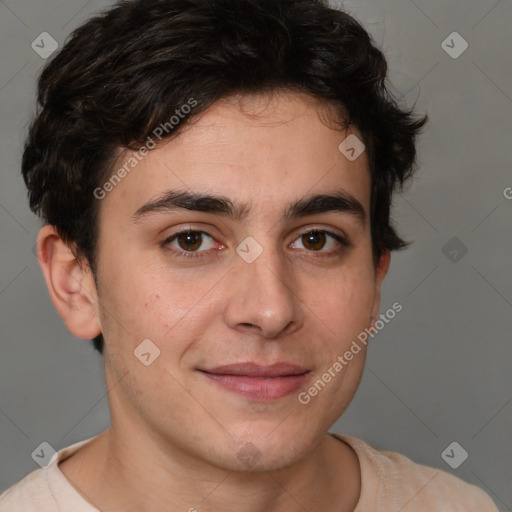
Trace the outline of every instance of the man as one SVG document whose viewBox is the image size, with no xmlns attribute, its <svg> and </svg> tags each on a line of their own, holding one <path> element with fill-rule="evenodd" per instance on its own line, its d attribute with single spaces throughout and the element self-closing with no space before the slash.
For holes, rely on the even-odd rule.
<svg viewBox="0 0 512 512">
<path fill-rule="evenodd" d="M 319 0 L 138 0 L 123 2 L 81 26 L 42 73 L 39 83 L 40 111 L 31 127 L 22 165 L 32 208 L 46 221 L 38 236 L 38 256 L 52 300 L 68 329 L 79 338 L 92 339 L 104 357 L 112 425 L 104 433 L 61 450 L 46 468 L 34 471 L 0 497 L 1 511 L 279 511 L 497 511 L 490 498 L 481 490 L 445 472 L 420 465 L 397 453 L 379 452 L 359 439 L 327 433 L 353 399 L 363 371 L 367 345 L 361 335 L 379 322 L 380 292 L 390 261 L 390 251 L 406 247 L 389 222 L 392 191 L 412 174 L 415 160 L 415 137 L 426 121 L 399 110 L 384 87 L 387 62 L 355 19 Z"/>
</svg>

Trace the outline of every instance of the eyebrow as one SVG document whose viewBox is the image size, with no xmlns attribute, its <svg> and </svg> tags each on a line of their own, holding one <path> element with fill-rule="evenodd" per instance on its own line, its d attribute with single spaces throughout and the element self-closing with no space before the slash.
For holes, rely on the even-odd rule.
<svg viewBox="0 0 512 512">
<path fill-rule="evenodd" d="M 170 212 L 178 210 L 187 210 L 214 214 L 229 217 L 236 221 L 240 221 L 246 219 L 250 212 L 250 206 L 246 203 L 235 203 L 225 196 L 174 190 L 169 190 L 156 198 L 146 203 L 138 209 L 132 217 L 135 222 L 153 214 Z M 364 227 L 366 220 L 366 213 L 361 203 L 353 196 L 344 190 L 340 189 L 331 194 L 319 194 L 306 196 L 286 206 L 283 216 L 284 220 L 291 220 L 311 215 L 334 212 L 339 212 L 352 216 Z"/>
</svg>

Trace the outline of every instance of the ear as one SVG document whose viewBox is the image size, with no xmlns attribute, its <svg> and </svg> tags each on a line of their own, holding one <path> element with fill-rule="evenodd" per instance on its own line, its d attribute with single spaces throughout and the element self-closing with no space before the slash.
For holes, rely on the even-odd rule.
<svg viewBox="0 0 512 512">
<path fill-rule="evenodd" d="M 37 257 L 43 273 L 50 296 L 54 305 L 70 332 L 79 338 L 92 339 L 101 333 L 96 286 L 89 265 L 84 263 L 80 264 L 67 244 L 61 239 L 53 225 L 46 225 L 40 230 L 37 241 Z"/>
<path fill-rule="evenodd" d="M 381 298 L 381 286 L 384 279 L 387 273 L 390 263 L 390 251 L 388 250 L 383 252 L 380 258 L 377 266 L 375 270 L 375 283 L 374 302 L 372 307 L 372 311 L 370 321 L 370 326 L 374 327 L 374 323 L 376 322 L 380 306 Z"/>
</svg>

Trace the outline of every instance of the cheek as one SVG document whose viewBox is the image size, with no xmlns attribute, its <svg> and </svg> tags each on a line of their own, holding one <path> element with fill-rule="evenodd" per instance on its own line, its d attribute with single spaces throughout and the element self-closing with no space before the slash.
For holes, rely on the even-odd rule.
<svg viewBox="0 0 512 512">
<path fill-rule="evenodd" d="M 328 326 L 331 335 L 322 339 L 323 350 L 315 381 L 305 392 L 304 399 L 312 401 L 311 406 L 320 410 L 333 421 L 340 416 L 352 399 L 357 389 L 363 372 L 366 355 L 366 345 L 358 338 L 369 325 L 374 298 L 374 280 L 373 267 L 358 265 L 340 272 L 336 279 L 332 279 L 325 283 L 324 288 L 315 292 L 319 298 L 315 311 L 324 324 Z"/>
<path fill-rule="evenodd" d="M 219 314 L 221 304 L 216 297 L 218 287 L 213 286 L 220 278 L 213 276 L 204 279 L 196 277 L 192 279 L 184 272 L 170 272 L 168 268 L 147 267 L 135 273 L 131 271 L 132 266 L 127 262 L 122 265 L 118 264 L 109 275 L 108 282 L 105 287 L 106 291 L 101 298 L 103 310 L 112 314 L 103 314 L 102 324 L 105 333 L 112 332 L 109 341 L 116 344 L 122 343 L 123 348 L 129 345 L 132 351 L 143 339 L 150 339 L 161 349 L 165 349 L 166 359 L 173 359 L 185 351 L 187 347 L 212 321 L 212 317 Z M 142 267 L 138 263 L 135 268 Z"/>
<path fill-rule="evenodd" d="M 374 298 L 374 274 L 364 269 L 346 269 L 335 275 L 329 275 L 327 279 L 319 281 L 304 294 L 304 301 L 309 315 L 315 318 L 318 323 L 325 326 L 332 336 L 328 336 L 332 347 L 339 348 L 340 344 L 350 343 L 352 339 L 369 325 Z"/>
</svg>

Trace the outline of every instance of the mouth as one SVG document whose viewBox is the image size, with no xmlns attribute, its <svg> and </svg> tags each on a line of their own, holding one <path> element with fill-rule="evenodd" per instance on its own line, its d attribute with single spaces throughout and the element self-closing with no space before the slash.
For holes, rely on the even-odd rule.
<svg viewBox="0 0 512 512">
<path fill-rule="evenodd" d="M 298 390 L 305 382 L 310 370 L 291 363 L 278 363 L 268 366 L 263 366 L 250 362 L 222 366 L 206 369 L 197 370 L 211 381 L 225 389 L 256 401 L 270 401 L 282 398 Z"/>
</svg>

